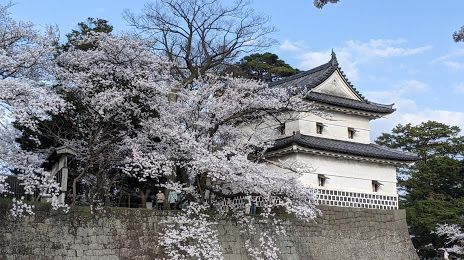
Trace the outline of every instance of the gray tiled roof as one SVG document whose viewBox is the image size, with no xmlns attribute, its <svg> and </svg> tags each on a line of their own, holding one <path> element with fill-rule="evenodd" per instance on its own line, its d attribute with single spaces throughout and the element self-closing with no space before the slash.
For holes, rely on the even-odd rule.
<svg viewBox="0 0 464 260">
<path fill-rule="evenodd" d="M 269 83 L 269 86 L 274 87 L 272 86 L 287 87 L 297 87 L 302 89 L 309 90 L 315 87 L 321 83 L 329 77 L 338 67 L 338 62 L 334 53 L 333 52 L 331 60 L 327 63 L 312 69 L 274 82 Z"/>
<path fill-rule="evenodd" d="M 410 162 L 416 161 L 420 159 L 416 154 L 403 152 L 388 148 L 373 144 L 368 144 L 353 142 L 331 139 L 298 134 L 292 136 L 276 140 L 275 145 L 267 151 L 272 151 L 290 146 L 294 144 L 297 144 L 304 147 L 321 150 L 345 154 L 362 156 L 381 159 L 385 159 Z"/>
<path fill-rule="evenodd" d="M 312 101 L 314 101 L 333 105 L 351 108 L 360 110 L 373 112 L 380 113 L 386 113 L 390 114 L 396 110 L 392 108 L 392 105 L 388 105 L 376 104 L 372 102 L 360 102 L 356 100 L 335 96 L 315 92 L 311 92 L 307 94 L 306 98 Z"/>
<path fill-rule="evenodd" d="M 396 110 L 391 107 L 394 105 L 384 105 L 371 102 L 365 98 L 354 88 L 338 66 L 338 62 L 335 53 L 332 52 L 331 60 L 327 63 L 307 71 L 285 78 L 281 80 L 269 83 L 269 87 L 279 87 L 290 88 L 295 87 L 303 91 L 309 91 L 322 83 L 332 75 L 338 69 L 349 86 L 361 100 L 360 101 L 323 94 L 313 92 L 309 92 L 306 98 L 310 100 L 344 107 L 357 109 L 365 111 L 380 113 L 391 113 Z"/>
</svg>

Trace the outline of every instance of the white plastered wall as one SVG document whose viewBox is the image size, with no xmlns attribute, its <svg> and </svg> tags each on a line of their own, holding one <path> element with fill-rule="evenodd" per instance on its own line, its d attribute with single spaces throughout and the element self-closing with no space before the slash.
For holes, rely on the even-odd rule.
<svg viewBox="0 0 464 260">
<path fill-rule="evenodd" d="M 341 140 L 365 143 L 370 143 L 370 132 L 369 119 L 363 116 L 338 112 L 330 112 L 331 118 L 324 118 L 311 113 L 302 113 L 298 123 L 298 127 L 301 134 Z M 316 134 L 316 123 L 321 123 L 324 125 L 322 134 Z M 348 139 L 348 128 L 352 128 L 356 131 L 352 139 Z"/>
<path fill-rule="evenodd" d="M 274 133 L 274 138 L 281 138 L 293 135 L 295 133 L 300 133 L 304 135 L 308 135 L 339 140 L 349 141 L 363 143 L 370 143 L 370 131 L 369 118 L 360 115 L 350 114 L 334 111 L 336 112 L 330 112 L 330 117 L 322 117 L 312 113 L 300 113 L 297 116 L 293 115 L 291 120 L 283 120 L 285 123 L 285 135 L 280 135 L 278 130 L 279 124 L 276 120 L 271 120 L 255 128 L 249 127 L 244 129 L 244 134 L 247 131 L 257 131 L 257 129 L 268 129 L 270 132 Z M 321 123 L 324 125 L 322 134 L 318 134 L 316 130 L 316 123 Z M 355 133 L 352 139 L 348 138 L 348 128 L 354 129 Z"/>
<path fill-rule="evenodd" d="M 382 164 L 364 161 L 359 161 L 351 159 L 342 159 L 333 157 L 314 155 L 302 153 L 293 153 L 278 158 L 280 159 L 294 158 L 298 160 L 309 164 L 314 168 L 314 172 L 308 173 L 301 177 L 301 180 L 304 185 L 313 188 L 321 188 L 329 190 L 337 190 L 384 195 L 396 196 L 397 193 L 396 188 L 396 167 L 393 165 Z M 322 174 L 329 179 L 326 180 L 324 187 L 318 187 L 318 174 Z M 373 192 L 372 187 L 372 181 L 377 181 L 382 184 L 379 188 L 377 192 Z M 283 170 L 277 167 L 270 165 L 270 167 L 285 174 L 289 170 Z M 276 157 L 272 160 L 279 160 Z"/>
</svg>

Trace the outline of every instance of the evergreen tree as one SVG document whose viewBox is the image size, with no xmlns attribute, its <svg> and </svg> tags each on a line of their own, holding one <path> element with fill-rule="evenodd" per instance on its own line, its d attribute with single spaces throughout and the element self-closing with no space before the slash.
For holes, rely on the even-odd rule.
<svg viewBox="0 0 464 260">
<path fill-rule="evenodd" d="M 437 253 L 436 248 L 442 247 L 443 243 L 436 234 L 431 233 L 439 224 L 450 223 L 462 224 L 464 221 L 462 217 L 464 213 L 464 161 L 462 160 L 464 152 L 464 137 L 459 135 L 461 129 L 456 126 L 450 126 L 432 121 L 428 121 L 417 126 L 407 125 L 399 125 L 392 130 L 392 134 L 383 134 L 375 141 L 378 144 L 405 151 L 418 153 L 421 159 L 413 166 L 400 169 L 398 178 L 401 200 L 400 206 L 406 210 L 409 230 L 413 243 L 422 258 L 436 257 Z"/>
<path fill-rule="evenodd" d="M 301 71 L 293 68 L 282 60 L 275 54 L 267 52 L 263 54 L 256 53 L 245 57 L 241 59 L 238 65 L 241 69 L 246 77 L 254 79 L 261 80 L 266 82 L 270 82 L 299 73 Z"/>
<path fill-rule="evenodd" d="M 71 33 L 66 34 L 67 42 L 59 48 L 62 51 L 68 51 L 71 47 L 86 51 L 95 47 L 93 44 L 87 42 L 85 43 L 79 42 L 90 33 L 101 33 L 110 34 L 113 30 L 113 26 L 109 25 L 107 20 L 96 18 L 92 18 L 88 17 L 86 21 L 78 23 L 78 30 L 72 30 Z"/>
</svg>

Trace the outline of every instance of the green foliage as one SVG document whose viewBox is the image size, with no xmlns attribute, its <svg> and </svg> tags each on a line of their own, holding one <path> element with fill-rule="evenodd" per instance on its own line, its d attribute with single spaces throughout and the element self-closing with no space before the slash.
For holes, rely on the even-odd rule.
<svg viewBox="0 0 464 260">
<path fill-rule="evenodd" d="M 428 121 L 417 126 L 407 125 L 399 125 L 392 130 L 392 134 L 383 134 L 375 141 L 378 144 L 405 151 L 417 153 L 421 159 L 413 166 L 399 169 L 399 188 L 403 190 L 401 197 L 401 207 L 407 210 L 407 220 L 412 241 L 422 258 L 435 257 L 437 251 L 425 246 L 431 244 L 436 248 L 442 246 L 442 242 L 435 234 L 431 234 L 438 224 L 449 223 L 464 224 L 463 216 L 464 212 L 464 163 L 462 159 L 464 154 L 464 137 L 458 135 L 461 130 L 458 126 L 450 126 L 432 121 Z"/>
<path fill-rule="evenodd" d="M 269 82 L 273 81 L 296 74 L 301 71 L 293 68 L 282 60 L 275 54 L 267 52 L 268 53 L 260 54 L 256 53 L 245 57 L 240 60 L 238 66 L 243 72 L 245 76 L 251 78 L 264 81 Z"/>
<path fill-rule="evenodd" d="M 79 41 L 92 32 L 96 32 L 109 34 L 113 31 L 113 26 L 109 25 L 107 20 L 96 18 L 89 18 L 84 22 L 78 23 L 78 30 L 72 30 L 72 32 L 67 34 L 66 35 L 68 41 L 59 48 L 62 52 L 68 51 L 72 47 L 74 47 L 86 51 L 91 49 L 95 47 L 91 43 L 79 44 Z"/>
</svg>

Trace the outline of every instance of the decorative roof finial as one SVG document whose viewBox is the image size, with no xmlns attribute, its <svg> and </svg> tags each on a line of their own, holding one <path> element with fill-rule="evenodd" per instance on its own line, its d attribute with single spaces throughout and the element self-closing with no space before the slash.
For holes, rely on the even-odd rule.
<svg viewBox="0 0 464 260">
<path fill-rule="evenodd" d="M 335 52 L 334 52 L 332 48 L 331 57 L 331 61 L 332 65 L 338 65 L 338 63 Z"/>
</svg>

